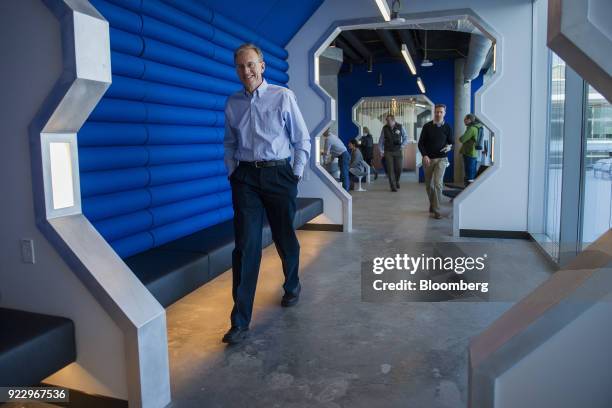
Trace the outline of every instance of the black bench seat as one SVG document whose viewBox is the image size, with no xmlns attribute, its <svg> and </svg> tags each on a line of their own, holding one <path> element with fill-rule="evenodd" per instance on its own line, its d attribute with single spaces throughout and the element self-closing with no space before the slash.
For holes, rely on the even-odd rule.
<svg viewBox="0 0 612 408">
<path fill-rule="evenodd" d="M 0 308 L 0 386 L 36 386 L 44 379 L 76 360 L 75 330 L 73 322 L 66 318 L 46 315 L 4 308 Z"/>
<path fill-rule="evenodd" d="M 162 306 L 166 307 L 219 275 L 231 267 L 234 244 L 233 219 L 227 221 L 125 259 L 126 263 L 152 293 Z M 299 228 L 323 212 L 323 201 L 319 198 L 305 198 L 299 197 L 297 201 L 297 209 L 294 221 L 294 227 Z M 262 237 L 262 245 L 266 247 L 272 243 L 271 229 L 265 219 Z"/>
</svg>

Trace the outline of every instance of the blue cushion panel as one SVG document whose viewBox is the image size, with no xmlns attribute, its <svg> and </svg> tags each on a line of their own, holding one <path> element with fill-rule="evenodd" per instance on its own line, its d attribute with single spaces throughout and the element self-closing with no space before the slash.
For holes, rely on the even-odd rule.
<svg viewBox="0 0 612 408">
<path fill-rule="evenodd" d="M 229 190 L 230 186 L 226 176 L 215 176 L 197 180 L 157 186 L 153 186 L 148 189 L 151 196 L 151 206 L 158 206 L 178 201 L 194 198 L 200 196 L 222 191 Z"/>
<path fill-rule="evenodd" d="M 156 246 L 169 242 L 179 237 L 185 236 L 224 221 L 232 217 L 233 213 L 230 206 L 226 208 L 207 212 L 156 228 L 151 230 Z"/>
<path fill-rule="evenodd" d="M 145 187 L 149 184 L 150 178 L 150 174 L 148 169 L 144 167 L 107 171 L 81 172 L 82 187 L 81 194 L 84 198 L 96 195 L 107 194 L 115 192 L 133 190 Z"/>
<path fill-rule="evenodd" d="M 146 165 L 149 159 L 149 153 L 146 147 L 142 146 L 123 146 L 121 147 L 81 147 L 79 150 L 79 167 L 81 172 L 100 171 L 114 169 L 138 167 Z"/>
<path fill-rule="evenodd" d="M 153 224 L 153 214 L 148 210 L 145 210 L 131 213 L 116 217 L 106 219 L 93 223 L 95 227 L 107 240 L 112 241 L 120 239 L 138 233 L 147 231 Z"/>
<path fill-rule="evenodd" d="M 171 125 L 151 124 L 146 126 L 149 138 L 149 144 L 155 145 L 164 144 L 187 144 L 210 143 L 222 143 L 224 135 L 224 128 L 220 127 L 187 126 Z"/>
<path fill-rule="evenodd" d="M 143 232 L 110 242 L 109 243 L 120 257 L 125 258 L 138 253 L 142 252 L 155 246 L 153 235 L 149 232 Z"/>
<path fill-rule="evenodd" d="M 234 35 L 243 41 L 250 41 L 255 43 L 263 49 L 281 59 L 285 59 L 289 56 L 286 50 L 260 36 L 251 30 L 226 18 L 200 3 L 189 0 L 162 0 L 166 3 L 171 5 L 176 8 L 192 15 L 209 23 L 214 24 L 223 30 Z"/>
<path fill-rule="evenodd" d="M 140 189 L 123 192 L 95 196 L 82 199 L 82 209 L 85 216 L 92 222 L 106 218 L 122 215 L 145 209 L 150 207 L 152 201 L 150 192 L 146 189 Z"/>
<path fill-rule="evenodd" d="M 129 145 L 138 145 L 146 143 L 148 138 L 146 124 L 118 123 L 99 122 L 87 121 L 83 126 L 79 132 L 77 137 L 79 147 L 96 146 Z"/>
<path fill-rule="evenodd" d="M 162 206 L 152 208 L 150 211 L 153 216 L 153 225 L 157 227 L 194 216 L 202 213 L 218 209 L 224 207 L 231 206 L 231 194 L 228 190 L 226 193 L 216 193 L 174 203 Z"/>
<path fill-rule="evenodd" d="M 187 163 L 152 166 L 148 167 L 150 178 L 150 184 L 151 186 L 180 182 L 196 179 L 222 175 L 226 174 L 226 171 L 223 160 L 212 161 L 207 161 Z"/>
</svg>

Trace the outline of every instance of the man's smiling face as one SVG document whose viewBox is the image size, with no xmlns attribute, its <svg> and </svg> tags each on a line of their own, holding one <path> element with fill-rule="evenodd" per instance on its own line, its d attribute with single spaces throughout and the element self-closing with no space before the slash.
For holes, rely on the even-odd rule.
<svg viewBox="0 0 612 408">
<path fill-rule="evenodd" d="M 258 54 L 253 49 L 246 49 L 238 54 L 235 61 L 236 69 L 239 78 L 247 91 L 252 92 L 262 83 L 262 75 L 265 69 L 265 62 L 259 58 Z"/>
</svg>

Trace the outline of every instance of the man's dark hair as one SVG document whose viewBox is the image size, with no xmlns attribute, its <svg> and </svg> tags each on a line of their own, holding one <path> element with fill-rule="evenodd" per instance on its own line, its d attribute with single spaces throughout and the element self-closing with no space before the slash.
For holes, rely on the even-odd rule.
<svg viewBox="0 0 612 408">
<path fill-rule="evenodd" d="M 435 104 L 435 105 L 434 109 L 441 108 L 443 108 L 446 112 L 447 108 L 445 104 Z"/>
<path fill-rule="evenodd" d="M 385 119 L 392 118 L 394 120 L 395 120 L 395 116 L 392 114 L 390 113 L 386 115 Z"/>
<path fill-rule="evenodd" d="M 350 142 L 347 143 L 354 145 L 356 148 L 359 144 L 359 141 L 355 138 L 352 139 L 348 141 Z"/>
</svg>

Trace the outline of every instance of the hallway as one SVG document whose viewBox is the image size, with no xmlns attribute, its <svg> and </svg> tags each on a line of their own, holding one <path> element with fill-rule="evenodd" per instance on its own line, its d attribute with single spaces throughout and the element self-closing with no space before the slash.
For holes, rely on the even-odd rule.
<svg viewBox="0 0 612 408">
<path fill-rule="evenodd" d="M 505 240 L 454 239 L 451 234 L 451 219 L 434 220 L 428 217 L 424 186 L 417 184 L 414 174 L 402 175 L 402 189 L 397 193 L 390 193 L 384 176 L 366 187 L 368 192 L 353 192 L 353 232 L 349 234 L 334 232 L 300 231 L 302 296 L 298 306 L 287 310 L 279 307 L 282 279 L 280 262 L 273 246 L 264 250 L 262 265 L 250 337 L 243 345 L 227 349 L 219 340 L 227 328 L 231 302 L 231 272 L 227 272 L 173 305 L 167 311 L 168 333 L 173 403 L 174 407 L 369 407 L 373 406 L 402 407 L 406 406 L 451 408 L 465 406 L 467 395 L 467 347 L 469 339 L 481 331 L 519 299 L 547 278 L 552 270 L 531 241 Z M 392 303 L 367 303 L 361 301 L 360 263 L 390 249 L 400 253 L 410 253 L 409 245 L 415 242 L 437 242 L 441 241 L 479 242 L 485 244 L 491 260 L 495 259 L 495 275 L 491 277 L 491 286 L 505 289 L 503 293 L 492 290 L 490 302 Z M 444 215 L 453 208 L 445 198 Z"/>
</svg>

